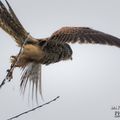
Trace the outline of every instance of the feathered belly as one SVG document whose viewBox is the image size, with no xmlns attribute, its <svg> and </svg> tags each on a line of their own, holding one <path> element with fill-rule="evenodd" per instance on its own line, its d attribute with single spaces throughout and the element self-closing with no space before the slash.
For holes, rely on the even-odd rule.
<svg viewBox="0 0 120 120">
<path fill-rule="evenodd" d="M 36 45 L 27 44 L 29 45 L 25 45 L 23 51 L 23 55 L 25 55 L 28 59 L 33 60 L 37 62 L 38 61 L 39 62 L 42 57 L 43 59 L 44 53 L 42 49 L 40 49 L 42 48 Z"/>
<path fill-rule="evenodd" d="M 23 67 L 32 62 L 37 63 L 44 64 L 48 65 L 49 64 L 58 62 L 62 60 L 64 60 L 71 59 L 72 53 L 72 51 L 69 45 L 67 44 L 62 44 L 56 45 L 50 44 L 46 46 L 42 49 L 42 47 L 40 46 L 29 44 L 27 46 L 26 44 L 23 48 L 23 51 L 18 62 L 17 63 L 16 67 Z M 16 62 L 13 59 L 12 63 Z"/>
<path fill-rule="evenodd" d="M 29 44 L 24 46 L 23 45 L 23 50 L 19 57 L 19 59 L 16 64 L 16 67 L 24 67 L 30 63 L 32 62 L 36 63 L 40 63 L 40 61 L 44 56 L 45 54 L 41 48 L 42 47 L 40 47 L 36 45 Z M 11 59 L 12 64 L 14 64 L 15 63 L 18 56 L 17 54 L 17 56 L 13 56 L 13 59 Z"/>
</svg>

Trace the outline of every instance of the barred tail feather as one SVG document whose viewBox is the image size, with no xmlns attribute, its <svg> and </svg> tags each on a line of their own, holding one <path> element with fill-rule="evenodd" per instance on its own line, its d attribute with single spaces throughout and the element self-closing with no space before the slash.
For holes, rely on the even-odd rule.
<svg viewBox="0 0 120 120">
<path fill-rule="evenodd" d="M 30 96 L 32 96 L 32 98 L 33 100 L 35 96 L 36 98 L 36 102 L 38 100 L 37 96 L 39 92 L 42 98 L 42 94 L 41 81 L 41 64 L 31 63 L 30 64 L 26 66 L 26 67 L 22 69 L 23 71 L 22 72 L 21 81 L 20 88 L 21 86 L 21 91 L 24 95 L 28 82 L 29 84 L 29 93 L 33 92 L 32 93 Z"/>
</svg>

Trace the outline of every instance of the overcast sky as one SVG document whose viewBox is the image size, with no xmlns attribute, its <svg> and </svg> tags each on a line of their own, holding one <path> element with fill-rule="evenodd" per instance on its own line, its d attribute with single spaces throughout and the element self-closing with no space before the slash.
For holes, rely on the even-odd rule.
<svg viewBox="0 0 120 120">
<path fill-rule="evenodd" d="M 54 98 L 59 95 L 61 97 L 57 101 L 51 104 L 33 112 L 20 117 L 16 120 L 114 120 L 114 111 L 110 110 L 112 106 L 120 106 L 120 49 L 116 47 L 107 46 L 101 45 L 85 45 L 75 44 L 72 45 L 73 53 L 73 60 L 69 61 L 61 62 L 47 66 L 43 66 L 42 77 L 42 82 L 44 101 L 39 100 L 39 104 L 46 102 Z M 115 36 L 120 37 L 120 0 L 55 0 L 10 0 L 9 1 L 15 12 L 18 17 L 27 30 L 32 35 L 37 38 L 46 37 L 50 36 L 53 32 L 63 26 L 85 26 L 89 27 L 111 34 Z M 28 98 L 27 93 L 24 98 L 20 93 L 19 89 L 20 79 L 20 70 L 15 68 L 14 75 L 14 79 L 9 83 L 4 86 L 0 91 L 0 120 L 5 120 L 17 114 L 36 106 L 35 101 L 30 100 L 28 103 Z M 9 35 L 8 35 L 0 29 L 0 70 L 0 82 L 5 78 L 6 72 L 10 65 L 10 56 L 18 53 L 19 49 Z"/>
</svg>

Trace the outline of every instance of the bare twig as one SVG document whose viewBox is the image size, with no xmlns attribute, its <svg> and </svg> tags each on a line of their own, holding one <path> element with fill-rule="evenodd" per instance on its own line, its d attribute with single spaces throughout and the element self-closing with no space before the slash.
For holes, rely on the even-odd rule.
<svg viewBox="0 0 120 120">
<path fill-rule="evenodd" d="M 11 65 L 10 69 L 7 70 L 7 74 L 5 78 L 0 85 L 0 89 L 6 82 L 8 82 L 14 77 L 12 75 L 15 67 L 18 62 L 20 58 L 21 52 L 22 54 L 23 47 L 26 43 L 29 37 L 29 32 L 28 35 L 20 49 L 20 50 L 17 56 L 16 60 L 14 64 L 11 64 Z"/>
<path fill-rule="evenodd" d="M 57 96 L 57 97 L 50 101 L 43 104 L 32 109 L 19 114 L 15 116 L 8 119 L 6 120 L 12 120 L 21 116 L 28 113 L 36 110 L 37 109 L 49 104 L 57 100 L 60 96 Z"/>
</svg>

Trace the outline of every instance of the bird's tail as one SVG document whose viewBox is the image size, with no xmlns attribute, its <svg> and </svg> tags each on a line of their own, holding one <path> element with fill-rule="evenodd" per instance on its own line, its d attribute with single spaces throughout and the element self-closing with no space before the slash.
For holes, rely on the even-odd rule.
<svg viewBox="0 0 120 120">
<path fill-rule="evenodd" d="M 0 1 L 0 27 L 6 32 L 13 37 L 18 44 L 19 45 L 21 46 L 22 45 L 24 40 L 26 39 L 28 34 L 24 28 L 21 24 L 17 17 L 16 16 L 13 10 L 10 5 L 7 1 L 7 0 L 6 1 L 6 2 L 8 6 L 8 10 L 1 1 L 1 0 Z"/>
<path fill-rule="evenodd" d="M 27 86 L 27 84 L 29 84 L 28 89 L 29 89 L 29 93 L 33 93 L 28 95 L 32 97 L 32 100 L 35 96 L 36 98 L 36 102 L 37 100 L 37 96 L 39 92 L 42 98 L 41 80 L 41 64 L 31 63 L 28 65 L 24 68 L 22 68 L 23 70 L 22 74 L 20 88 L 21 86 L 21 91 L 23 94 L 26 90 Z"/>
</svg>

